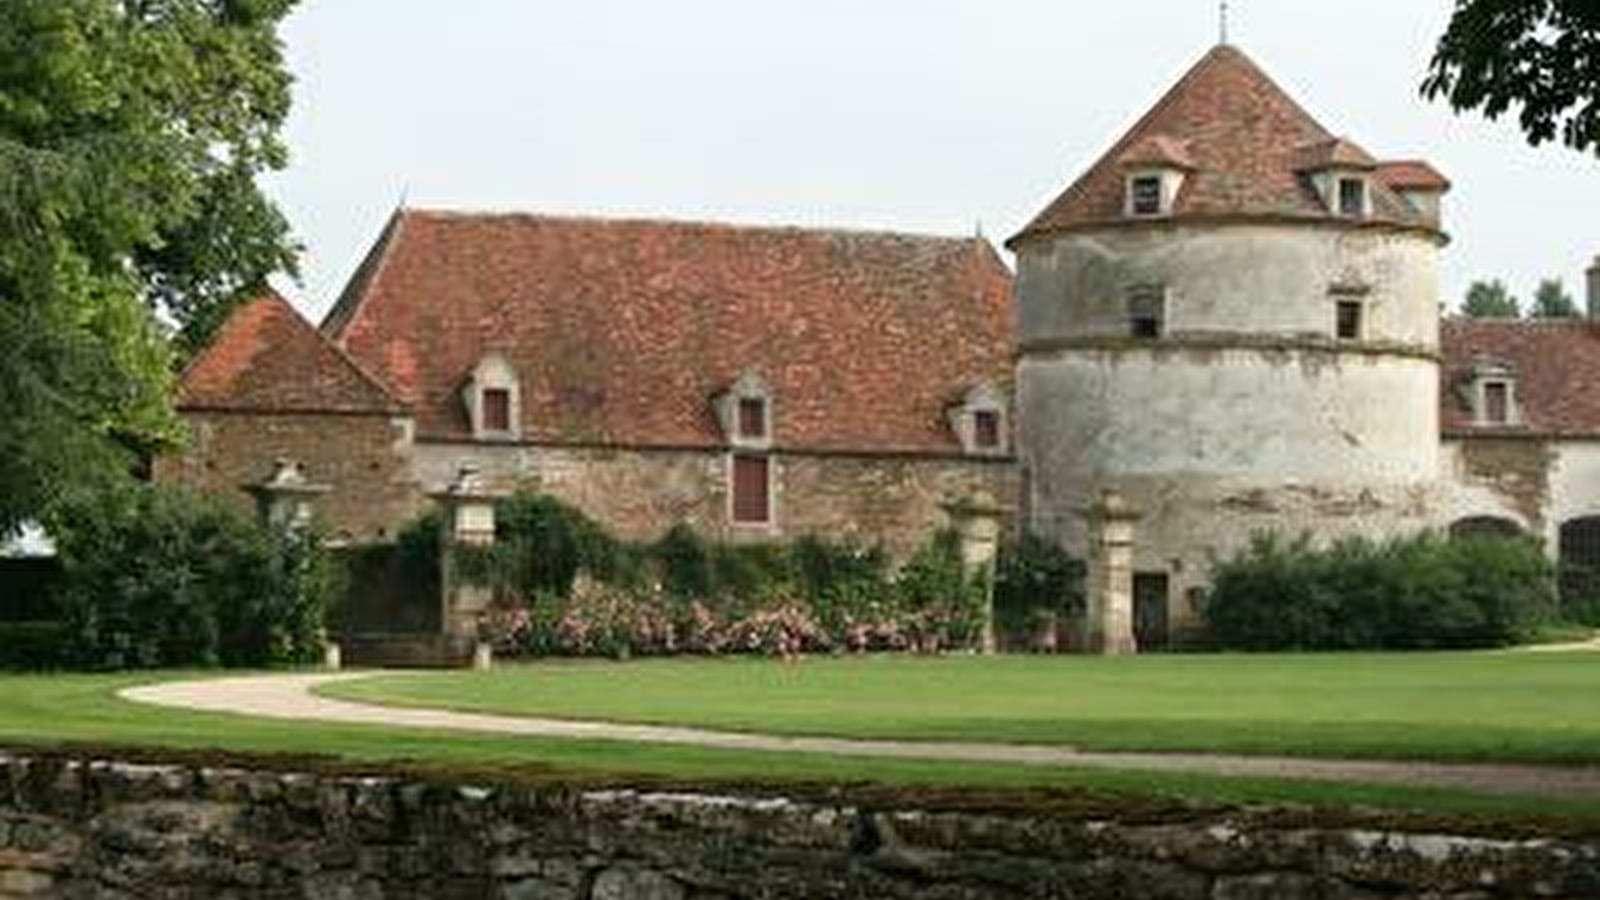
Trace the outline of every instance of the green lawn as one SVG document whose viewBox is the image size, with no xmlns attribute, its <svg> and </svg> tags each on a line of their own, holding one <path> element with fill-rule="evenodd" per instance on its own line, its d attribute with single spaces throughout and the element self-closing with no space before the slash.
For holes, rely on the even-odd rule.
<svg viewBox="0 0 1600 900">
<path fill-rule="evenodd" d="M 1097 749 L 1184 750 L 1379 758 L 1600 763 L 1600 653 L 1493 653 L 1238 655 L 1176 655 L 1113 659 L 1077 657 L 816 658 L 788 665 L 757 659 L 675 659 L 626 662 L 559 662 L 504 667 L 488 673 L 450 672 L 390 675 L 327 686 L 328 695 L 379 702 L 516 714 L 674 724 L 791 734 L 1054 743 Z"/>
</svg>

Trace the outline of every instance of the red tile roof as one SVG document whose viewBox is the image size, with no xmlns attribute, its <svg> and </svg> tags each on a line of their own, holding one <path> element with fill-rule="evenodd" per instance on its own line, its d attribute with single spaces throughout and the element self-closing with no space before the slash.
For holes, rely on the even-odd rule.
<svg viewBox="0 0 1600 900">
<path fill-rule="evenodd" d="M 1451 187 L 1449 180 L 1428 163 L 1420 160 L 1397 160 L 1378 163 L 1376 175 L 1379 180 L 1394 190 L 1402 189 L 1445 191 Z"/>
<path fill-rule="evenodd" d="M 1586 319 L 1548 320 L 1472 319 L 1452 316 L 1442 322 L 1441 427 L 1446 434 L 1486 434 L 1527 432 L 1558 435 L 1600 435 L 1600 324 Z M 1520 426 L 1474 426 L 1463 388 L 1479 361 L 1508 365 L 1515 378 L 1515 398 L 1521 414 Z"/>
<path fill-rule="evenodd" d="M 383 387 L 297 313 L 281 296 L 271 292 L 234 310 L 208 346 L 187 366 L 179 382 L 178 408 L 346 412 L 397 411 L 401 406 Z"/>
<path fill-rule="evenodd" d="M 774 444 L 794 448 L 882 451 L 959 451 L 959 443 L 946 424 L 945 408 L 978 381 L 1008 382 L 1013 339 L 1009 272 L 987 241 L 831 230 L 406 210 L 398 213 L 323 326 L 325 332 L 415 408 L 422 436 L 466 437 L 469 425 L 459 393 L 469 372 L 490 351 L 504 354 L 520 374 L 525 439 L 647 446 L 722 446 L 711 400 L 747 369 L 759 372 L 774 393 Z"/>
<path fill-rule="evenodd" d="M 1324 154 L 1330 161 L 1353 160 L 1370 167 L 1373 159 L 1358 147 L 1331 135 L 1236 47 L 1220 45 L 1212 49 L 1173 86 L 1164 97 L 1075 182 L 1007 243 L 1011 246 L 1033 236 L 1082 227 L 1124 222 L 1124 155 L 1152 141 L 1181 142 L 1194 167 L 1176 197 L 1170 219 L 1265 218 L 1336 220 L 1302 173 L 1308 155 Z M 1370 191 L 1371 221 L 1434 230 L 1421 214 L 1380 182 Z"/>
</svg>

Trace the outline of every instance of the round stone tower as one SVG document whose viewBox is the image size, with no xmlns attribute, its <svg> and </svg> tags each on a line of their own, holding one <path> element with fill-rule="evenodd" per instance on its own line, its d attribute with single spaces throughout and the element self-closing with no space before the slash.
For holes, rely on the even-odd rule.
<svg viewBox="0 0 1600 900">
<path fill-rule="evenodd" d="M 1159 645 L 1194 622 L 1194 607 L 1214 561 L 1234 554 L 1260 529 L 1317 537 L 1407 532 L 1431 525 L 1439 452 L 1438 297 L 1439 199 L 1449 184 L 1424 162 L 1380 163 L 1355 144 L 1327 132 L 1235 47 L 1213 48 L 1108 152 L 1007 244 L 1017 255 L 1018 395 L 1028 523 L 1081 556 L 1086 535 L 1081 513 L 1103 489 L 1115 488 L 1142 514 L 1135 543 L 1135 624 L 1142 646 Z"/>
</svg>

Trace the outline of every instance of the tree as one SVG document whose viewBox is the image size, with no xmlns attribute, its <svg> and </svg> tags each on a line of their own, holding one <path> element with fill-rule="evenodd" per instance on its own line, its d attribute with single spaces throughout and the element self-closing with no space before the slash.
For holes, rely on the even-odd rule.
<svg viewBox="0 0 1600 900">
<path fill-rule="evenodd" d="M 1577 318 L 1581 315 L 1572 297 L 1565 289 L 1560 279 L 1543 279 L 1536 290 L 1533 305 L 1529 311 L 1529 316 L 1533 318 L 1549 319 L 1566 318 Z"/>
<path fill-rule="evenodd" d="M 1510 295 L 1502 281 L 1497 279 L 1488 282 L 1475 281 L 1469 287 L 1462 310 L 1465 315 L 1472 318 L 1517 318 L 1521 315 L 1519 302 L 1514 296 Z"/>
<path fill-rule="evenodd" d="M 0 4 L 0 421 L 0 534 L 46 511 L 67 486 L 92 486 L 124 477 L 136 452 L 174 440 L 178 432 L 170 398 L 174 353 L 200 345 L 240 297 L 261 287 L 272 271 L 294 272 L 295 253 L 283 215 L 255 188 L 255 175 L 287 162 L 279 132 L 289 106 L 289 85 L 276 28 L 295 0 L 7 0 Z"/>
<path fill-rule="evenodd" d="M 1437 45 L 1421 90 L 1429 100 L 1443 96 L 1455 111 L 1479 110 L 1491 120 L 1512 108 L 1518 108 L 1519 125 L 1533 146 L 1558 138 L 1572 148 L 1600 153 L 1600 4 L 1592 0 L 1457 0 L 1453 16 Z"/>
</svg>

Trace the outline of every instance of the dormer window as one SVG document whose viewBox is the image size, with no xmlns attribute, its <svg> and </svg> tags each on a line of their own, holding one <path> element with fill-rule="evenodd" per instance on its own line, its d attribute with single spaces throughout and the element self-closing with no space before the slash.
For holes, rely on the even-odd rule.
<svg viewBox="0 0 1600 900">
<path fill-rule="evenodd" d="M 761 440 L 767 438 L 767 406 L 765 397 L 741 397 L 738 401 L 737 431 L 739 438 L 749 440 Z"/>
<path fill-rule="evenodd" d="M 1129 291 L 1126 301 L 1128 332 L 1131 337 L 1145 339 L 1160 338 L 1164 332 L 1165 292 L 1160 285 L 1139 285 Z"/>
<path fill-rule="evenodd" d="M 1473 424 L 1477 426 L 1511 426 L 1521 424 L 1520 410 L 1516 393 L 1516 378 L 1514 370 L 1505 363 L 1486 358 L 1479 358 L 1474 364 L 1465 387 L 1466 398 L 1471 408 Z"/>
<path fill-rule="evenodd" d="M 1364 218 L 1367 214 L 1367 187 L 1365 178 L 1347 176 L 1338 178 L 1338 211 L 1341 216 L 1352 218 Z"/>
<path fill-rule="evenodd" d="M 520 438 L 521 414 L 519 380 L 515 370 L 504 356 L 498 353 L 490 353 L 481 360 L 466 380 L 461 392 L 473 437 L 482 440 L 512 440 Z"/>
<path fill-rule="evenodd" d="M 1008 437 L 1007 414 L 1004 396 L 991 382 L 983 382 L 968 390 L 961 400 L 946 411 L 949 423 L 966 453 L 978 455 L 1001 455 L 1008 451 Z"/>
<path fill-rule="evenodd" d="M 727 443 L 732 447 L 765 449 L 771 444 L 773 427 L 773 400 L 770 389 L 758 373 L 751 369 L 743 373 L 724 391 L 713 398 L 713 410 Z"/>
<path fill-rule="evenodd" d="M 1129 179 L 1129 207 L 1132 215 L 1147 216 L 1160 215 L 1163 211 L 1161 178 L 1156 175 L 1141 175 Z"/>
</svg>

